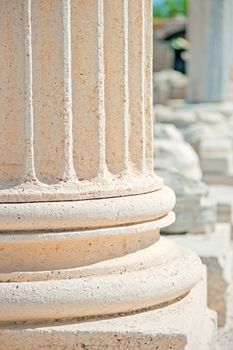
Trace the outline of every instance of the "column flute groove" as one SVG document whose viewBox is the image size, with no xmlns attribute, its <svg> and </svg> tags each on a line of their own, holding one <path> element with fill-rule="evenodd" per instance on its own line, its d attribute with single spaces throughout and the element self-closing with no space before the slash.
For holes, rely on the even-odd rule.
<svg viewBox="0 0 233 350">
<path fill-rule="evenodd" d="M 32 83 L 32 61 L 31 38 L 31 0 L 24 1 L 24 13 L 25 49 L 25 114 L 24 118 L 25 128 L 25 137 L 26 155 L 24 181 L 36 181 L 35 167 L 34 160 L 34 134 L 33 127 L 34 129 L 33 110 L 33 106 Z"/>
<path fill-rule="evenodd" d="M 153 171 L 153 126 L 152 128 L 153 103 L 152 99 L 153 93 L 153 86 L 152 82 L 153 72 L 152 56 L 153 49 L 152 45 L 153 41 L 153 36 L 150 34 L 153 33 L 153 20 L 151 2 L 150 0 L 146 0 L 144 5 L 145 7 L 145 44 L 144 42 L 145 48 L 145 92 L 144 102 L 145 114 L 145 133 L 146 131 L 145 138 L 146 148 L 145 152 L 146 164 L 147 170 L 152 173 Z"/>
<path fill-rule="evenodd" d="M 97 22 L 98 54 L 98 98 L 99 104 L 98 102 L 99 124 L 99 172 L 98 177 L 104 177 L 107 169 L 106 166 L 106 147 L 105 134 L 106 130 L 105 115 L 105 104 L 104 81 L 104 0 L 98 0 L 97 9 Z"/>
<path fill-rule="evenodd" d="M 142 14 L 142 35 L 141 40 L 142 46 L 141 51 L 142 49 L 142 79 L 142 89 L 141 93 L 142 105 L 142 109 L 141 113 L 142 117 L 142 171 L 146 173 L 145 165 L 146 165 L 145 161 L 146 153 L 146 144 L 145 146 L 146 139 L 145 110 L 145 61 L 145 12 L 145 1 L 141 0 Z"/>
<path fill-rule="evenodd" d="M 64 43 L 64 114 L 65 134 L 64 159 L 65 163 L 64 172 L 64 176 L 63 180 L 69 181 L 73 181 L 77 182 L 78 180 L 74 169 L 73 158 L 73 125 L 72 102 L 72 83 L 71 60 L 71 17 L 70 0 L 63 0 L 63 21 Z"/>
<path fill-rule="evenodd" d="M 128 0 L 124 0 L 124 47 L 125 51 L 124 60 L 124 78 L 125 90 L 124 111 L 124 119 L 125 141 L 125 155 L 124 166 L 126 174 L 131 170 L 130 167 L 129 143 L 129 129 L 130 125 L 129 104 L 129 56 L 128 33 L 128 22 L 129 18 L 128 13 Z"/>
<path fill-rule="evenodd" d="M 144 140 L 145 132 L 144 109 L 144 65 L 145 61 L 144 54 L 144 15 L 143 11 L 144 7 L 144 0 L 131 0 L 129 3 L 129 59 L 130 63 L 129 70 L 129 98 L 130 104 L 129 108 L 130 118 L 130 157 L 132 166 L 135 172 L 144 172 L 145 158 L 145 138 Z"/>
<path fill-rule="evenodd" d="M 104 45 L 105 85 L 105 103 L 106 125 L 106 158 L 108 170 L 110 175 L 123 177 L 128 175 L 127 170 L 129 167 L 129 152 L 128 148 L 129 130 L 129 103 L 128 82 L 129 78 L 128 65 L 128 1 L 122 0 L 118 2 L 112 3 L 107 0 L 105 0 L 104 21 L 105 21 L 104 30 Z M 113 36 L 116 40 L 111 40 Z"/>
</svg>

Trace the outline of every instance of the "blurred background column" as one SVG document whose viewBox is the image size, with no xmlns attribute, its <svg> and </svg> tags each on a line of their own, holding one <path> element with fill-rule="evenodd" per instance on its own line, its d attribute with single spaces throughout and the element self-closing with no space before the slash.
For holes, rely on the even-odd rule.
<svg viewBox="0 0 233 350">
<path fill-rule="evenodd" d="M 230 0 L 190 0 L 189 9 L 189 17 L 188 32 L 190 44 L 190 49 L 188 70 L 189 78 L 187 97 L 188 102 L 221 102 L 226 100 L 228 96 L 229 86 L 229 60 L 231 49 L 231 42 L 229 41 L 230 23 L 228 19 L 230 8 Z"/>
</svg>

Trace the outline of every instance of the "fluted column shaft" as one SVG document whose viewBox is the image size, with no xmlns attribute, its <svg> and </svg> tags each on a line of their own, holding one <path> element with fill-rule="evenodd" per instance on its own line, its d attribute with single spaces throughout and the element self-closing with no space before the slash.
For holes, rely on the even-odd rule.
<svg viewBox="0 0 233 350">
<path fill-rule="evenodd" d="M 25 0 L 2 1 L 0 3 L 0 30 L 3 44 L 0 53 L 0 122 L 0 201 L 4 202 L 84 199 L 142 193 L 160 188 L 162 183 L 153 173 L 152 158 L 152 142 L 151 57 L 152 45 L 151 36 L 152 26 L 150 1 L 126 0 L 111 1 L 107 0 L 41 0 L 37 1 Z"/>
</svg>

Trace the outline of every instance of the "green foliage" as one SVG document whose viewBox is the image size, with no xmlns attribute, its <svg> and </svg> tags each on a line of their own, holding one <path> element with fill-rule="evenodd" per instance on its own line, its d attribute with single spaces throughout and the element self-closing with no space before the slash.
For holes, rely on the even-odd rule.
<svg viewBox="0 0 233 350">
<path fill-rule="evenodd" d="M 171 17 L 172 17 L 176 15 L 187 15 L 188 7 L 188 0 L 154 0 L 153 3 L 153 13 L 154 17 L 164 18 Z"/>
</svg>

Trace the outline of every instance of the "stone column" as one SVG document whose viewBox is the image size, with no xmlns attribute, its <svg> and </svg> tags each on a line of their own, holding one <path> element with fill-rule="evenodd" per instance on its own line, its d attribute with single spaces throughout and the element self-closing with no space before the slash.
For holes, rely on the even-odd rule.
<svg viewBox="0 0 233 350">
<path fill-rule="evenodd" d="M 233 49 L 232 45 L 233 29 L 233 24 L 232 20 L 233 12 L 233 3 L 231 0 L 229 6 L 228 21 L 229 29 L 228 33 L 229 47 L 230 47 L 229 52 L 229 86 L 228 99 L 231 103 L 233 100 Z"/>
<path fill-rule="evenodd" d="M 231 42 L 229 39 L 229 34 L 231 31 L 232 22 L 228 20 L 231 4 L 231 0 L 190 0 L 189 11 L 189 23 L 188 28 L 190 44 L 190 50 L 188 70 L 189 78 L 189 82 L 187 94 L 187 98 L 188 102 L 223 102 L 228 98 L 229 84 L 229 60 L 231 49 Z"/>
<path fill-rule="evenodd" d="M 0 30 L 2 41 L 0 56 L 0 122 L 0 297 L 0 349 L 108 349 L 140 349 L 175 345 L 174 349 L 184 349 L 186 343 L 196 350 L 206 314 L 206 302 L 202 279 L 203 268 L 198 257 L 168 241 L 159 237 L 159 229 L 173 222 L 174 193 L 153 173 L 152 154 L 152 21 L 151 0 L 33 0 L 1 0 L 0 5 Z M 195 313 L 191 321 L 182 323 L 191 310 Z M 198 319 L 198 325 L 193 332 L 193 321 Z"/>
</svg>

